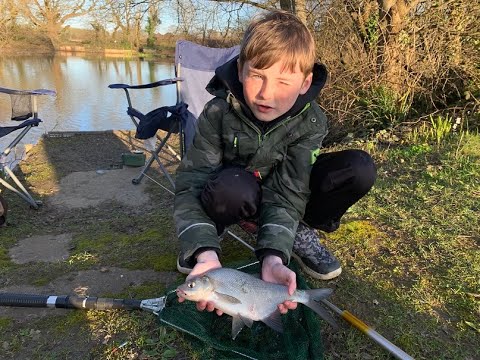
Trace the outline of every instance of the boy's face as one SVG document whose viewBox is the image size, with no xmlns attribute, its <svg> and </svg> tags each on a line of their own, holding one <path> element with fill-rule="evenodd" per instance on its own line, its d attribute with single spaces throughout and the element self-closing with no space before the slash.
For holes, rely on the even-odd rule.
<svg viewBox="0 0 480 360">
<path fill-rule="evenodd" d="M 243 92 L 247 105 L 258 120 L 269 122 L 281 116 L 291 109 L 299 95 L 305 94 L 308 90 L 312 81 L 312 73 L 305 77 L 298 66 L 293 73 L 288 69 L 283 69 L 283 62 L 279 61 L 270 67 L 265 69 L 257 69 L 251 66 L 251 62 L 247 61 L 243 66 L 238 66 L 239 79 L 243 86 Z"/>
</svg>

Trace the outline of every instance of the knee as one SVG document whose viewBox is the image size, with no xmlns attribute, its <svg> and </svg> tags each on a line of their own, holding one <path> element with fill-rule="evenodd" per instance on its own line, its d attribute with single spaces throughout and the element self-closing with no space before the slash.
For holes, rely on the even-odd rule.
<svg viewBox="0 0 480 360">
<path fill-rule="evenodd" d="M 254 175 L 241 168 L 232 167 L 222 170 L 208 181 L 201 194 L 201 202 L 204 209 L 207 214 L 216 224 L 229 225 L 236 223 L 241 219 L 253 216 L 257 211 L 260 204 L 261 196 L 261 189 Z"/>
<path fill-rule="evenodd" d="M 374 184 L 377 177 L 377 171 L 375 163 L 372 157 L 366 152 L 362 150 L 346 150 L 345 155 L 348 159 L 348 163 L 350 164 L 355 186 L 357 192 L 362 193 L 367 193 L 371 189 Z"/>
</svg>

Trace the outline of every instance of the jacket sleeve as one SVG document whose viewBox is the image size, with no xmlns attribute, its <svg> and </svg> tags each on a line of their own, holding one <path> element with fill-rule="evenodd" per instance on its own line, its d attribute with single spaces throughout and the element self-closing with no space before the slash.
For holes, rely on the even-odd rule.
<svg viewBox="0 0 480 360">
<path fill-rule="evenodd" d="M 316 111 L 314 116 L 304 119 L 309 122 L 307 132 L 293 143 L 288 145 L 284 160 L 278 163 L 271 174 L 265 181 L 262 188 L 263 195 L 260 216 L 260 227 L 257 242 L 256 254 L 261 260 L 267 253 L 282 254 L 283 263 L 288 264 L 291 254 L 295 235 L 298 223 L 303 217 L 310 194 L 309 183 L 313 163 L 315 159 L 314 154 L 321 146 L 323 140 L 327 133 L 326 116 L 320 111 Z"/>
<path fill-rule="evenodd" d="M 177 170 L 176 177 L 174 208 L 174 218 L 177 234 L 185 260 L 189 261 L 198 249 L 207 248 L 220 249 L 215 223 L 206 215 L 200 201 L 200 195 L 206 183 L 210 177 L 219 167 L 222 161 L 223 148 L 221 134 L 221 122 L 224 105 L 220 99 L 212 99 L 205 107 L 198 120 L 198 124 L 193 142 L 181 162 Z"/>
</svg>

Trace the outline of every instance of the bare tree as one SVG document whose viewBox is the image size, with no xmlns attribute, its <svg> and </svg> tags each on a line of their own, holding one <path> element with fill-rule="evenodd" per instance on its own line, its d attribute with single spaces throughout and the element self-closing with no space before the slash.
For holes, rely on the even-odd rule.
<svg viewBox="0 0 480 360">
<path fill-rule="evenodd" d="M 16 10 L 11 1 L 7 0 L 0 0 L 0 45 L 8 43 L 10 39 L 10 33 L 12 28 L 15 24 L 16 14 Z"/>
<path fill-rule="evenodd" d="M 69 20 L 86 15 L 93 11 L 97 4 L 97 0 L 16 0 L 15 5 L 21 15 L 37 29 L 46 34 L 50 41 L 53 48 L 57 50 L 59 43 L 59 38 L 65 23 Z"/>
<path fill-rule="evenodd" d="M 147 44 L 153 45 L 154 35 L 157 25 L 161 22 L 159 8 L 164 1 L 160 0 L 102 0 L 103 5 L 100 11 L 96 11 L 95 18 L 111 24 L 113 28 L 112 37 L 139 50 L 142 46 L 142 38 L 145 33 L 141 30 L 146 28 Z"/>
<path fill-rule="evenodd" d="M 225 3 L 213 1 L 207 2 L 199 0 L 175 0 L 175 9 L 178 21 L 178 32 L 183 37 L 195 39 L 203 44 L 214 45 L 218 44 L 225 45 L 234 42 L 238 42 L 238 28 L 243 25 L 241 12 L 244 12 L 241 6 L 234 2 Z"/>
<path fill-rule="evenodd" d="M 259 9 L 268 10 L 279 8 L 286 11 L 296 14 L 300 19 L 303 23 L 307 24 L 307 4 L 306 0 L 268 0 L 260 2 L 261 1 L 247 0 L 214 0 L 212 1 L 222 2 L 235 3 L 254 7 Z"/>
<path fill-rule="evenodd" d="M 426 112 L 447 106 L 479 92 L 480 32 L 480 3 L 467 0 L 410 1 L 400 0 L 379 1 L 375 0 L 314 0 L 309 3 L 309 17 L 317 42 L 317 53 L 328 66 L 331 76 L 328 89 L 322 96 L 322 102 L 330 112 L 340 130 L 348 129 L 346 125 L 373 128 L 396 125 L 420 112 Z"/>
<path fill-rule="evenodd" d="M 146 29 L 147 33 L 147 46 L 152 47 L 154 46 L 155 42 L 155 31 L 157 27 L 161 22 L 159 16 L 159 11 L 158 6 L 152 2 L 151 1 L 148 11 L 147 25 Z"/>
</svg>

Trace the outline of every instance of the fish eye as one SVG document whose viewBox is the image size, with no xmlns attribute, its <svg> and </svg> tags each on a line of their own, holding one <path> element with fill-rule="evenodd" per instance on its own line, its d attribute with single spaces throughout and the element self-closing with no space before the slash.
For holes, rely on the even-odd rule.
<svg viewBox="0 0 480 360">
<path fill-rule="evenodd" d="M 195 286 L 195 282 L 191 281 L 193 282 L 190 282 L 186 285 L 190 288 L 194 288 Z"/>
</svg>

